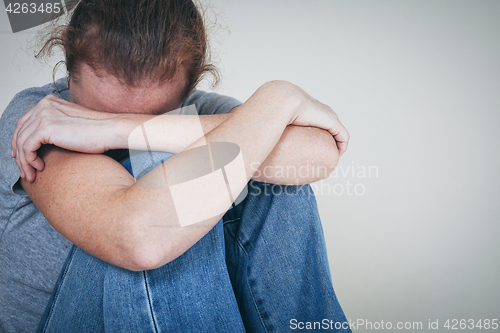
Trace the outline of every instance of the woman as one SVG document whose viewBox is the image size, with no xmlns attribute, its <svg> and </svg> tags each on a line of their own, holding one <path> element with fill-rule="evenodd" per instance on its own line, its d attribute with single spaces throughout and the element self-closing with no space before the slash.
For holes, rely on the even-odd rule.
<svg viewBox="0 0 500 333">
<path fill-rule="evenodd" d="M 323 237 L 314 197 L 306 184 L 321 179 L 317 172 L 281 174 L 274 171 L 315 165 L 331 172 L 347 146 L 348 134 L 333 111 L 290 83 L 279 81 L 265 83 L 243 105 L 230 98 L 194 90 L 202 75 L 215 70 L 207 61 L 206 36 L 201 15 L 191 1 L 143 1 L 91 0 L 78 3 L 65 30 L 50 40 L 46 47 L 61 43 L 65 52 L 68 78 L 42 88 L 29 89 L 17 95 L 2 115 L 2 194 L 2 249 L 2 308 L 9 309 L 0 320 L 2 331 L 33 330 L 48 299 L 48 305 L 39 325 L 39 331 L 92 332 L 102 331 L 233 332 L 279 332 L 291 329 L 293 323 L 314 322 L 338 331 L 350 331 L 333 291 Z M 211 164 L 214 172 L 214 147 L 222 141 L 237 148 L 241 167 L 225 168 L 224 187 L 210 181 L 191 189 L 211 196 L 177 199 L 173 186 L 181 183 L 187 169 L 198 170 L 203 161 Z M 200 218 L 184 227 L 181 211 L 200 211 Z M 194 103 L 199 115 L 164 114 Z M 139 155 L 131 160 L 128 148 L 162 152 Z M 238 204 L 231 204 L 250 180 L 247 196 Z M 268 191 L 268 183 L 280 184 L 279 190 Z M 202 147 L 208 148 L 194 159 L 192 153 Z"/>
</svg>

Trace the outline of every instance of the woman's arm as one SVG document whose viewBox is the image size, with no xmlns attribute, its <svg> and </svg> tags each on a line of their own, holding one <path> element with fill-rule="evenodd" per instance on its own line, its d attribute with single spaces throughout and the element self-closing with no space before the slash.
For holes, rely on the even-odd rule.
<svg viewBox="0 0 500 333">
<path fill-rule="evenodd" d="M 23 177 L 31 181 L 35 178 L 34 168 L 43 170 L 43 161 L 37 156 L 37 150 L 43 144 L 52 144 L 68 150 L 89 153 L 100 153 L 110 149 L 146 149 L 141 143 L 135 145 L 129 134 L 135 129 L 140 128 L 141 124 L 146 124 L 150 148 L 151 150 L 177 153 L 200 137 L 203 133 L 207 133 L 229 118 L 231 114 L 200 116 L 176 115 L 114 114 L 90 110 L 76 104 L 49 95 L 21 118 L 12 140 L 13 156 L 20 152 L 16 159 Z M 301 184 L 310 183 L 327 177 L 338 163 L 339 154 L 333 137 L 323 129 L 294 126 L 288 126 L 278 143 L 260 169 L 259 168 L 252 179 L 279 184 Z M 232 112 L 239 108 L 235 107 Z"/>
<path fill-rule="evenodd" d="M 23 179 L 21 184 L 42 213 L 55 229 L 75 244 L 95 256 L 112 264 L 132 270 L 153 269 L 173 260 L 189 248 L 212 228 L 231 205 L 227 201 L 227 187 L 215 192 L 210 199 L 211 204 L 222 210 L 215 216 L 207 216 L 206 220 L 188 227 L 180 227 L 179 219 L 169 186 L 170 181 L 180 175 L 190 161 L 185 154 L 177 154 L 136 182 L 119 163 L 101 154 L 83 154 L 65 150 L 52 146 L 45 146 L 40 153 L 46 168 L 37 174 L 36 180 L 32 183 Z M 295 87 L 283 82 L 273 82 L 263 86 L 226 120 L 205 136 L 206 142 L 230 142 L 239 146 L 242 154 L 244 166 L 243 176 L 229 184 L 236 192 L 241 190 L 253 174 L 251 164 L 260 165 L 276 145 L 287 125 L 293 123 L 299 126 L 323 126 L 333 134 L 341 132 L 343 127 L 330 113 L 319 104 L 303 95 Z M 190 202 L 189 198 L 180 205 L 187 205 L 194 210 L 207 204 L 203 202 Z M 163 181 L 164 188 L 148 189 L 148 183 L 157 185 Z M 196 141 L 191 147 L 199 145 Z"/>
</svg>

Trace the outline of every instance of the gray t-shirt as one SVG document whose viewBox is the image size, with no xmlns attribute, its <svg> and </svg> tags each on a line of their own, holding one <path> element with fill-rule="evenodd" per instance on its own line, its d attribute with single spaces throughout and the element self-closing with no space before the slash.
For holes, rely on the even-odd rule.
<svg viewBox="0 0 500 333">
<path fill-rule="evenodd" d="M 14 159 L 10 156 L 12 136 L 19 118 L 49 93 L 70 101 L 67 78 L 56 81 L 57 91 L 53 83 L 37 88 L 29 88 L 16 95 L 5 110 L 0 120 L 0 332 L 34 332 L 43 313 L 55 283 L 72 244 L 51 226 L 19 184 L 20 173 Z M 234 99 L 216 94 L 195 90 L 188 98 L 184 105 L 196 104 L 198 114 L 217 114 L 226 113 L 241 103 Z"/>
</svg>

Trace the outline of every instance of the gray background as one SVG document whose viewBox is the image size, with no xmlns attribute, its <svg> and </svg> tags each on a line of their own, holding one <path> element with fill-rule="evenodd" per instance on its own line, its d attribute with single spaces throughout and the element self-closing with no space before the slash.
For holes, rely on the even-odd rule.
<svg viewBox="0 0 500 333">
<path fill-rule="evenodd" d="M 341 159 L 338 176 L 317 184 L 317 196 L 326 236 L 334 287 L 348 318 L 390 322 L 422 321 L 425 329 L 429 319 L 442 325 L 446 319 L 500 319 L 500 273 L 499 180 L 500 60 L 500 1 L 227 1 L 211 1 L 209 13 L 217 13 L 218 21 L 213 46 L 224 77 L 217 91 L 244 100 L 264 82 L 274 79 L 290 80 L 337 111 L 352 137 L 348 151 Z M 26 48 L 36 29 L 16 34 L 11 34 L 6 15 L 2 8 L 0 15 L 0 55 L 1 63 L 0 110 L 4 109 L 15 93 L 26 87 L 41 85 L 51 81 L 51 63 L 47 66 L 35 63 Z M 347 189 L 347 182 L 364 190 L 364 195 L 339 194 L 341 188 Z M 350 171 L 375 166 L 379 173 L 366 178 Z"/>
</svg>

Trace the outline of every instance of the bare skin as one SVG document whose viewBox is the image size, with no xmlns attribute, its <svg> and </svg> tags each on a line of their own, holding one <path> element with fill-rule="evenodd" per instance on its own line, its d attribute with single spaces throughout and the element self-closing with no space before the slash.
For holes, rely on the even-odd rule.
<svg viewBox="0 0 500 333">
<path fill-rule="evenodd" d="M 127 126 L 136 126 L 153 115 L 180 107 L 180 92 L 183 86 L 182 80 L 156 87 L 144 86 L 133 89 L 123 86 L 112 78 L 80 75 L 81 80 L 71 83 L 71 97 L 81 108 L 48 99 L 36 110 L 31 110 L 19 122 L 13 140 L 13 150 L 23 177 L 21 184 L 53 227 L 75 244 L 95 256 L 112 264 L 133 270 L 153 269 L 171 261 L 187 250 L 213 227 L 224 213 L 210 218 L 193 226 L 180 228 L 168 186 L 168 180 L 176 177 L 176 173 L 187 163 L 182 154 L 176 155 L 140 180 L 144 182 L 161 179 L 165 182 L 165 190 L 148 190 L 136 183 L 133 177 L 117 162 L 99 153 L 111 148 L 128 148 L 117 140 L 95 138 L 90 145 L 86 146 L 85 134 L 79 135 L 78 128 L 92 129 L 91 134 L 105 132 L 96 128 L 114 129 L 127 135 Z M 207 142 L 233 142 L 241 148 L 246 172 L 245 179 L 238 185 L 241 190 L 255 172 L 264 166 L 286 165 L 292 163 L 299 165 L 302 158 L 292 152 L 308 152 L 310 157 L 333 170 L 339 156 L 332 134 L 342 152 L 347 148 L 348 134 L 331 109 L 313 99 L 299 88 L 289 83 L 277 81 L 264 84 L 242 105 L 224 117 L 207 116 L 201 119 Z M 190 148 L 200 144 L 200 139 L 189 137 L 189 129 L 185 138 L 175 140 L 164 145 Z M 165 116 L 171 118 L 173 128 L 180 124 L 180 116 Z M 70 128 L 72 135 L 56 136 L 64 128 Z M 36 153 L 39 146 L 48 143 L 53 145 L 45 146 Z M 147 90 L 147 102 L 142 98 Z M 189 121 L 185 121 L 184 127 L 189 128 Z M 44 118 L 49 111 L 53 116 Z"/>
</svg>

